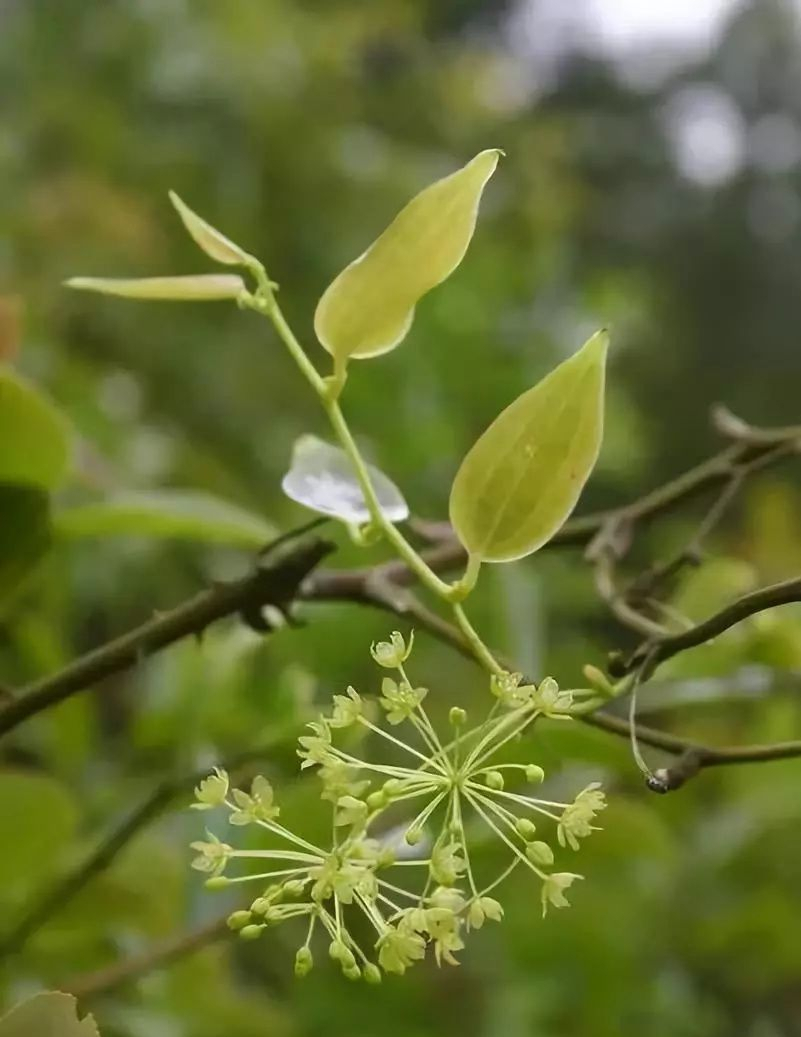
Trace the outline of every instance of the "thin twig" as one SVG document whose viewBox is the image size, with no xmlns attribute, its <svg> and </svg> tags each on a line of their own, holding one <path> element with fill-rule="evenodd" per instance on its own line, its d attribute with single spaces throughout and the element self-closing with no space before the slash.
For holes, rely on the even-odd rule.
<svg viewBox="0 0 801 1037">
<path fill-rule="evenodd" d="M 151 654 L 188 636 L 200 637 L 208 626 L 219 619 L 239 613 L 250 623 L 259 624 L 259 629 L 268 629 L 261 618 L 261 610 L 270 604 L 286 612 L 297 595 L 300 584 L 334 547 L 332 543 L 314 538 L 283 545 L 281 550 L 257 565 L 249 575 L 237 581 L 217 584 L 174 609 L 159 615 L 132 631 L 79 658 L 60 671 L 19 690 L 14 700 L 0 710 L 0 736 L 7 734 L 27 719 L 96 684 L 109 676 L 129 669 Z"/>
<path fill-rule="evenodd" d="M 139 954 L 122 960 L 92 973 L 64 981 L 59 987 L 82 1000 L 89 1000 L 168 965 L 178 959 L 230 935 L 232 931 L 227 927 L 227 915 L 166 940 Z"/>
</svg>

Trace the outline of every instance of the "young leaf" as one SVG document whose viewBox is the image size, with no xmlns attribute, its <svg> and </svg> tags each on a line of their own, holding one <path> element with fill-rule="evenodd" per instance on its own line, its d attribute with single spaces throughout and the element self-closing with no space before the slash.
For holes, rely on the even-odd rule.
<svg viewBox="0 0 801 1037">
<path fill-rule="evenodd" d="M 454 480 L 450 500 L 450 521 L 469 554 L 480 561 L 496 562 L 513 560 L 534 552 L 551 538 L 569 516 L 595 463 L 602 439 L 604 374 L 608 335 L 599 331 L 577 352 L 505 409 L 468 452 Z"/>
<path fill-rule="evenodd" d="M 71 457 L 69 426 L 56 407 L 29 382 L 9 369 L 0 367 L 0 483 L 33 485 L 49 489 L 60 483 L 69 468 Z"/>
<path fill-rule="evenodd" d="M 263 518 L 233 504 L 201 492 L 181 490 L 155 490 L 121 493 L 103 500 L 69 508 L 55 514 L 55 525 L 57 533 L 73 538 L 134 535 L 140 537 L 168 538 L 251 547 L 260 547 L 275 537 L 277 530 Z"/>
<path fill-rule="evenodd" d="M 387 352 L 400 343 L 410 328 L 416 304 L 427 292 L 446 279 L 462 260 L 473 234 L 483 188 L 495 169 L 501 152 L 496 148 L 480 153 L 460 170 L 426 188 L 409 203 L 367 251 L 343 270 L 325 291 L 317 306 L 314 323 L 317 336 L 324 348 L 342 364 L 349 358 L 367 358 Z"/>
<path fill-rule="evenodd" d="M 169 197 L 189 234 L 203 251 L 211 258 L 220 263 L 228 265 L 248 265 L 252 260 L 251 256 L 200 217 L 184 203 L 177 193 L 170 191 Z"/>
<path fill-rule="evenodd" d="M 77 1001 L 73 996 L 62 992 L 49 991 L 37 994 L 18 1004 L 0 1019 L 0 1037 L 99 1037 L 97 1028 L 91 1015 L 87 1015 L 79 1021 L 77 1010 Z"/>
<path fill-rule="evenodd" d="M 74 277 L 65 282 L 67 287 L 134 299 L 172 301 L 209 301 L 229 299 L 237 299 L 246 287 L 240 276 L 211 274 L 168 277 L 158 277 L 135 279 L 121 279 L 82 277 Z"/>
<path fill-rule="evenodd" d="M 313 510 L 351 524 L 362 524 L 370 521 L 370 515 L 350 459 L 344 451 L 311 435 L 299 437 L 294 446 L 291 468 L 282 481 L 282 488 L 288 497 Z M 368 473 L 385 517 L 392 522 L 400 522 L 409 516 L 408 507 L 400 491 L 389 478 L 373 466 L 367 465 Z"/>
</svg>

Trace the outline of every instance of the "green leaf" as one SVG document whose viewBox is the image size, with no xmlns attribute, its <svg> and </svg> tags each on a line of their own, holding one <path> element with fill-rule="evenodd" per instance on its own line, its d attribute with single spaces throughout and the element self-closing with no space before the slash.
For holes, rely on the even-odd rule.
<svg viewBox="0 0 801 1037">
<path fill-rule="evenodd" d="M 68 470 L 71 459 L 70 436 L 68 425 L 58 410 L 39 390 L 18 374 L 7 368 L 0 367 L 0 483 L 20 483 L 49 489 L 61 482 Z"/>
<path fill-rule="evenodd" d="M 100 1037 L 92 1016 L 87 1015 L 80 1021 L 77 1014 L 77 1000 L 72 996 L 65 993 L 52 991 L 38 994 L 12 1008 L 0 1021 L 0 1037 Z"/>
<path fill-rule="evenodd" d="M 210 274 L 167 277 L 156 277 L 136 279 L 116 279 L 85 277 L 74 277 L 65 282 L 66 286 L 73 289 L 92 291 L 97 293 L 142 300 L 177 301 L 212 301 L 238 298 L 245 289 L 244 281 L 237 275 Z"/>
<path fill-rule="evenodd" d="M 388 352 L 400 343 L 410 328 L 416 304 L 427 292 L 446 279 L 461 261 L 473 236 L 482 190 L 496 167 L 501 152 L 496 148 L 482 152 L 457 172 L 428 186 L 408 204 L 366 252 L 343 270 L 326 290 L 318 303 L 315 315 L 315 330 L 321 344 L 342 365 L 350 358 L 367 358 Z"/>
<path fill-rule="evenodd" d="M 4 834 L 3 851 L 0 855 L 0 901 L 7 895 L 15 896 L 20 890 L 27 891 L 45 876 L 52 874 L 74 835 L 78 816 L 75 800 L 65 786 L 47 775 L 30 771 L 7 771 L 0 773 L 0 829 Z"/>
<path fill-rule="evenodd" d="M 170 190 L 169 197 L 190 236 L 208 256 L 218 262 L 228 265 L 248 265 L 253 261 L 251 256 L 200 217 L 174 192 Z"/>
<path fill-rule="evenodd" d="M 143 537 L 170 538 L 236 545 L 244 547 L 259 547 L 275 537 L 276 529 L 265 519 L 233 504 L 201 492 L 182 490 L 155 490 L 121 493 L 104 500 L 67 509 L 55 514 L 56 532 L 72 538 L 131 535 Z"/>
<path fill-rule="evenodd" d="M 458 536 L 470 555 L 479 561 L 496 562 L 513 560 L 534 552 L 553 536 L 573 509 L 598 456 L 602 437 L 604 374 L 608 335 L 599 331 L 576 353 L 505 409 L 468 452 L 454 480 L 450 500 L 450 520 Z"/>
<path fill-rule="evenodd" d="M 359 525 L 370 521 L 370 515 L 350 458 L 344 451 L 311 435 L 304 435 L 297 440 L 294 447 L 291 468 L 282 481 L 282 488 L 288 497 L 313 510 L 339 519 L 347 523 Z M 367 469 L 383 513 L 390 522 L 400 522 L 409 516 L 408 507 L 400 491 L 390 479 L 374 466 L 367 465 Z"/>
<path fill-rule="evenodd" d="M 51 543 L 51 532 L 48 494 L 38 487 L 0 484 L 0 607 L 13 593 L 46 552 Z"/>
</svg>

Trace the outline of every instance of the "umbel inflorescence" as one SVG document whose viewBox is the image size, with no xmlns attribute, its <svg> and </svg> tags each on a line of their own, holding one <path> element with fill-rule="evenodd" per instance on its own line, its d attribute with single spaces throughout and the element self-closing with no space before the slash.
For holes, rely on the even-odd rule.
<svg viewBox="0 0 801 1037">
<path fill-rule="evenodd" d="M 520 674 L 493 675 L 490 687 L 495 701 L 483 723 L 469 729 L 464 709 L 452 707 L 448 736 L 438 734 L 424 707 L 427 689 L 413 685 L 405 667 L 413 644 L 396 632 L 371 648 L 374 661 L 395 674 L 383 678 L 379 701 L 387 728 L 373 722 L 368 703 L 352 688 L 334 697 L 332 714 L 319 717 L 298 741 L 302 769 L 317 767 L 322 799 L 331 804 L 333 836 L 329 847 L 316 846 L 283 824 L 268 780 L 255 777 L 249 792 L 230 787 L 227 773 L 217 770 L 196 789 L 196 809 L 228 808 L 230 825 L 257 825 L 273 838 L 274 848 L 239 850 L 209 834 L 208 840 L 191 844 L 198 854 L 192 866 L 210 875 L 206 886 L 217 890 L 244 882 L 262 887 L 248 909 L 233 912 L 228 924 L 245 938 L 255 938 L 267 927 L 299 916 L 307 920 L 306 936 L 295 958 L 295 973 L 303 976 L 313 967 L 312 940 L 317 930 L 328 940 L 328 952 L 349 978 L 379 982 L 382 971 L 401 973 L 424 956 L 430 943 L 437 963 L 455 964 L 467 933 L 503 916 L 502 904 L 491 895 L 514 870 L 523 866 L 539 884 L 542 909 L 567 907 L 566 891 L 581 875 L 554 869 L 554 843 L 578 851 L 579 841 L 594 831 L 593 818 L 606 804 L 598 783 L 587 786 L 570 804 L 540 799 L 529 792 L 545 778 L 539 765 L 498 762 L 500 753 L 538 718 L 569 719 L 575 696 L 548 677 L 539 686 L 522 684 Z M 339 730 L 358 726 L 376 735 L 408 762 L 389 765 L 360 759 L 334 744 Z M 483 829 L 508 848 L 508 864 L 488 880 L 478 876 L 471 862 L 471 845 Z M 263 870 L 234 878 L 224 874 L 232 861 L 263 861 Z M 413 811 L 397 840 L 396 804 L 408 804 Z M 354 924 L 357 911 L 367 923 Z"/>
</svg>

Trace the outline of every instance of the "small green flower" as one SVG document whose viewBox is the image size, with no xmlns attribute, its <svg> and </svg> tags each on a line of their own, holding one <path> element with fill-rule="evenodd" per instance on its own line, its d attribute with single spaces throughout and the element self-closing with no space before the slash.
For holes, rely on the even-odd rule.
<svg viewBox="0 0 801 1037">
<path fill-rule="evenodd" d="M 511 708 L 519 708 L 529 701 L 533 686 L 521 685 L 522 673 L 503 672 L 492 676 L 490 680 L 490 691 L 504 705 Z"/>
<path fill-rule="evenodd" d="M 198 855 L 192 862 L 192 867 L 196 870 L 209 873 L 213 875 L 220 875 L 225 868 L 227 863 L 234 851 L 231 846 L 222 842 L 212 833 L 206 832 L 209 841 L 195 841 L 190 844 L 191 849 L 197 851 Z"/>
<path fill-rule="evenodd" d="M 425 941 L 416 931 L 401 924 L 396 927 L 389 926 L 376 943 L 379 956 L 379 963 L 385 971 L 399 974 L 403 974 L 414 962 L 423 958 L 425 954 Z"/>
<path fill-rule="evenodd" d="M 337 695 L 333 696 L 334 707 L 332 715 L 327 721 L 329 728 L 346 728 L 356 722 L 363 712 L 363 703 L 361 698 L 352 686 L 348 686 L 346 695 Z"/>
<path fill-rule="evenodd" d="M 310 722 L 307 726 L 315 733 L 311 735 L 301 736 L 298 741 L 300 747 L 297 754 L 303 761 L 301 769 L 320 764 L 324 764 L 334 759 L 331 749 L 332 744 L 330 730 L 324 718 L 322 717 L 317 721 Z"/>
<path fill-rule="evenodd" d="M 402 666 L 411 654 L 414 640 L 414 633 L 412 629 L 407 646 L 402 635 L 397 630 L 391 633 L 389 642 L 381 642 L 373 643 L 370 650 L 372 656 L 376 663 L 385 668 L 396 669 Z"/>
<path fill-rule="evenodd" d="M 559 843 L 563 848 L 568 844 L 574 851 L 579 849 L 579 839 L 589 836 L 594 831 L 598 829 L 590 823 L 598 813 L 606 808 L 605 798 L 599 783 L 595 782 L 588 786 L 578 794 L 574 802 L 565 809 L 558 824 L 557 833 Z"/>
<path fill-rule="evenodd" d="M 493 898 L 486 896 L 474 899 L 469 907 L 467 919 L 469 928 L 478 929 L 482 927 L 485 920 L 497 921 L 501 921 L 503 917 L 503 909 L 501 904 Z"/>
<path fill-rule="evenodd" d="M 340 798 L 336 804 L 336 811 L 334 823 L 337 827 L 349 825 L 361 825 L 365 822 L 368 812 L 368 808 L 367 803 L 351 795 L 347 795 Z"/>
<path fill-rule="evenodd" d="M 358 770 L 351 765 L 343 761 L 332 758 L 327 762 L 321 765 L 318 775 L 323 785 L 322 799 L 334 803 L 345 796 L 361 797 L 369 786 L 369 780 L 355 780 Z"/>
<path fill-rule="evenodd" d="M 568 690 L 560 690 L 556 681 L 551 677 L 547 677 L 540 684 L 531 696 L 531 703 L 537 711 L 548 718 L 557 719 L 569 719 L 569 713 L 573 703 L 573 693 Z"/>
<path fill-rule="evenodd" d="M 379 700 L 387 715 L 387 721 L 394 726 L 410 718 L 423 701 L 427 694 L 427 688 L 414 688 L 406 681 L 397 682 L 391 678 L 387 677 L 382 682 L 382 696 Z"/>
<path fill-rule="evenodd" d="M 274 792 L 270 782 L 259 774 L 252 781 L 250 795 L 240 789 L 234 789 L 232 795 L 238 809 L 231 812 L 229 819 L 230 824 L 242 826 L 258 821 L 267 822 L 275 819 L 280 814 L 280 808 L 273 804 Z"/>
<path fill-rule="evenodd" d="M 546 914 L 549 904 L 556 908 L 563 908 L 570 905 L 563 892 L 572 885 L 575 880 L 581 880 L 583 876 L 571 873 L 554 873 L 547 876 L 542 885 L 541 896 L 543 911 L 543 918 Z"/>
<path fill-rule="evenodd" d="M 459 855 L 461 848 L 456 842 L 449 842 L 435 847 L 432 852 L 429 868 L 432 877 L 440 886 L 452 886 L 457 882 L 460 875 L 465 871 L 466 865 L 465 859 Z"/>
<path fill-rule="evenodd" d="M 229 779 L 227 773 L 219 768 L 214 768 L 213 773 L 201 781 L 194 791 L 196 802 L 192 804 L 192 809 L 203 810 L 212 809 L 223 804 L 227 795 L 229 786 Z"/>
</svg>

